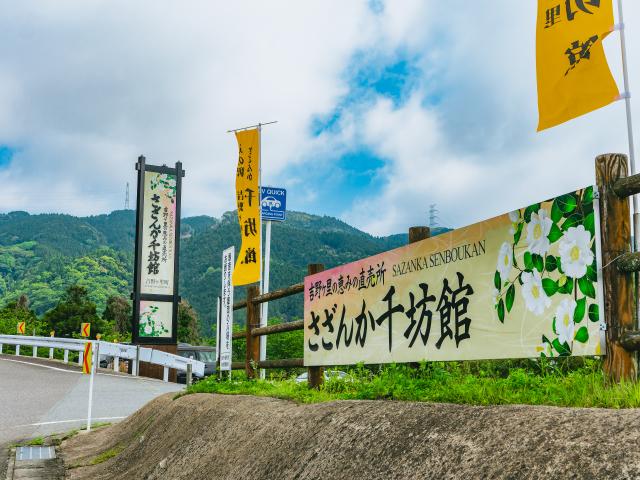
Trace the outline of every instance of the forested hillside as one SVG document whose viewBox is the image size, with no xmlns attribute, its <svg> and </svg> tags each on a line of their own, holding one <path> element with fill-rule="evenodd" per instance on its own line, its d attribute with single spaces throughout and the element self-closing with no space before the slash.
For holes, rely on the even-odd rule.
<svg viewBox="0 0 640 480">
<path fill-rule="evenodd" d="M 105 215 L 82 217 L 58 214 L 31 215 L 25 212 L 14 212 L 0 215 L 0 303 L 4 305 L 26 295 L 33 310 L 40 315 L 54 307 L 69 286 L 76 284 L 87 288 L 91 300 L 96 303 L 98 312 L 103 312 L 108 296 L 119 295 L 128 298 L 132 287 L 135 214 L 132 210 L 121 210 Z M 402 234 L 386 237 L 374 237 L 356 229 L 337 219 L 289 211 L 287 221 L 273 224 L 272 240 L 271 290 L 302 281 L 308 263 L 322 263 L 330 267 L 390 249 L 406 243 L 408 235 Z M 240 239 L 235 212 L 228 212 L 220 219 L 204 216 L 184 218 L 182 224 L 180 293 L 199 313 L 203 335 L 210 336 L 215 316 L 215 299 L 220 291 L 221 278 L 220 263 L 222 250 L 233 244 L 238 248 Z M 277 316 L 287 320 L 302 315 L 301 296 L 270 303 L 270 316 Z M 235 290 L 237 299 L 244 295 L 244 288 Z"/>
</svg>

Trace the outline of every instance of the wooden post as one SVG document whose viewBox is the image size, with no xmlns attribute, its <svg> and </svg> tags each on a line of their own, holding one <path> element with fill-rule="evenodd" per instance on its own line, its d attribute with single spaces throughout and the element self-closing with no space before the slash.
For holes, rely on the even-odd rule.
<svg viewBox="0 0 640 480">
<path fill-rule="evenodd" d="M 313 388 L 317 389 L 323 384 L 324 380 L 324 368 L 320 366 L 309 366 L 308 369 L 308 384 L 309 388 Z M 324 270 L 324 264 L 308 264 L 308 274 L 311 275 L 320 272 Z"/>
<path fill-rule="evenodd" d="M 623 380 L 636 380 L 637 372 L 637 363 L 634 353 L 625 350 L 620 341 L 626 330 L 633 329 L 634 323 L 633 314 L 634 310 L 633 279 L 632 273 L 621 272 L 614 266 L 614 262 L 620 255 L 630 252 L 631 241 L 629 200 L 616 195 L 612 185 L 620 178 L 628 176 L 628 166 L 626 154 L 607 154 L 596 157 L 596 180 L 600 196 L 599 200 L 601 224 L 602 257 L 604 292 L 604 317 L 606 321 L 606 355 L 604 363 L 604 370 L 607 377 L 616 382 Z"/>
<path fill-rule="evenodd" d="M 260 327 L 260 307 L 258 303 L 253 303 L 253 299 L 259 295 L 259 287 L 255 285 L 247 287 L 246 330 L 245 334 L 246 342 L 246 352 L 245 369 L 247 378 L 251 379 L 255 377 L 255 369 L 258 365 L 260 349 L 260 340 L 258 336 L 254 338 L 251 334 L 252 329 Z"/>
<path fill-rule="evenodd" d="M 415 226 L 409 228 L 408 237 L 409 235 L 409 244 L 426 239 L 430 237 L 430 228 L 425 226 Z"/>
</svg>

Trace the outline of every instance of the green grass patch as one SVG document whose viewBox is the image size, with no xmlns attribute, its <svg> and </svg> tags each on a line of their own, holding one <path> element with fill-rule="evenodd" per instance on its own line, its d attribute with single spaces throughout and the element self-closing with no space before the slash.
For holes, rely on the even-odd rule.
<svg viewBox="0 0 640 480">
<path fill-rule="evenodd" d="M 100 464 L 120 454 L 125 447 L 119 445 L 115 447 L 105 451 L 91 460 L 89 464 L 94 465 Z"/>
<path fill-rule="evenodd" d="M 600 360 L 569 358 L 558 361 L 543 359 L 538 360 L 422 363 L 418 366 L 400 365 L 389 365 L 371 368 L 360 366 L 345 370 L 350 376 L 346 379 L 330 379 L 318 390 L 310 390 L 305 383 L 295 383 L 294 378 L 247 381 L 237 379 L 220 381 L 214 376 L 190 386 L 187 393 L 244 394 L 288 399 L 301 403 L 312 403 L 336 400 L 352 400 L 357 399 L 378 400 L 382 399 L 412 401 L 437 402 L 477 405 L 495 405 L 518 404 L 563 406 L 568 407 L 632 408 L 640 407 L 640 385 L 636 383 L 607 384 L 602 373 Z"/>
<path fill-rule="evenodd" d="M 42 437 L 37 437 L 35 438 L 30 440 L 23 445 L 30 446 L 42 446 L 44 442 L 44 438 Z"/>
</svg>

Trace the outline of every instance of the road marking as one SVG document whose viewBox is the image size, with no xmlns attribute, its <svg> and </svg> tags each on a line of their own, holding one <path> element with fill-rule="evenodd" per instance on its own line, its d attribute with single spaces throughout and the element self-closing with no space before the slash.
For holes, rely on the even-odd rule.
<svg viewBox="0 0 640 480">
<path fill-rule="evenodd" d="M 9 428 L 20 428 L 36 426 L 40 426 L 67 423 L 82 422 L 86 422 L 86 419 L 72 419 L 70 420 L 50 421 L 46 422 L 42 422 L 20 425 L 16 425 Z M 95 421 L 120 420 L 128 417 L 124 416 L 116 416 L 114 417 L 109 417 L 93 418 L 94 422 Z"/>
<path fill-rule="evenodd" d="M 82 371 L 70 370 L 51 366 L 38 363 L 11 359 L 7 358 L 0 358 L 1 360 L 46 368 L 62 372 L 78 374 L 82 374 Z M 147 377 L 139 377 L 130 375 L 122 374 L 114 374 L 96 371 L 96 375 L 101 375 L 119 378 L 142 381 L 155 382 L 167 383 L 160 379 L 151 378 Z"/>
<path fill-rule="evenodd" d="M 64 369 L 42 364 L 29 362 L 25 361 L 16 360 L 5 358 L 0 358 L 0 360 L 18 363 L 46 368 L 62 372 L 79 374 L 83 374 L 80 372 L 73 370 Z"/>
</svg>

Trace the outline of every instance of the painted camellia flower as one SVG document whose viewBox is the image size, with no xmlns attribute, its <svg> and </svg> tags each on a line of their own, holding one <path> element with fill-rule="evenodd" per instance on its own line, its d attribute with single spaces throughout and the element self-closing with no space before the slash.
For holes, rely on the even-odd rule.
<svg viewBox="0 0 640 480">
<path fill-rule="evenodd" d="M 539 354 L 543 354 L 547 357 L 553 357 L 553 351 L 551 345 L 548 343 L 544 342 L 536 347 L 536 352 Z"/>
<path fill-rule="evenodd" d="M 144 332 L 145 334 L 150 335 L 152 332 L 152 327 L 151 325 L 147 323 L 144 328 Z"/>
<path fill-rule="evenodd" d="M 512 269 L 513 263 L 513 254 L 511 245 L 507 242 L 504 242 L 501 246 L 499 252 L 497 264 L 497 271 L 499 272 L 502 282 L 507 280 Z"/>
<path fill-rule="evenodd" d="M 510 226 L 509 232 L 511 235 L 515 234 L 516 230 L 517 224 L 520 218 L 519 211 L 517 210 L 515 211 L 509 212 L 508 216 L 511 223 L 511 228 Z"/>
<path fill-rule="evenodd" d="M 575 325 L 573 319 L 576 303 L 572 298 L 565 298 L 560 303 L 556 310 L 555 323 L 558 339 L 561 344 L 566 343 L 564 342 L 571 344 L 574 338 Z"/>
<path fill-rule="evenodd" d="M 568 229 L 560 242 L 559 249 L 562 267 L 567 276 L 576 279 L 583 277 L 586 273 L 588 266 L 593 262 L 594 256 L 590 248 L 591 235 L 582 225 Z"/>
<path fill-rule="evenodd" d="M 527 236 L 526 240 L 531 253 L 544 256 L 548 251 L 551 243 L 547 237 L 552 227 L 553 223 L 546 210 L 541 208 L 537 213 L 531 213 L 531 219 L 527 226 Z"/>
<path fill-rule="evenodd" d="M 541 315 L 545 309 L 549 307 L 551 303 L 550 299 L 547 295 L 542 286 L 542 280 L 540 274 L 536 269 L 532 272 L 523 272 L 521 278 L 523 283 L 522 290 L 522 294 L 524 298 L 527 309 L 537 315 Z"/>
</svg>

